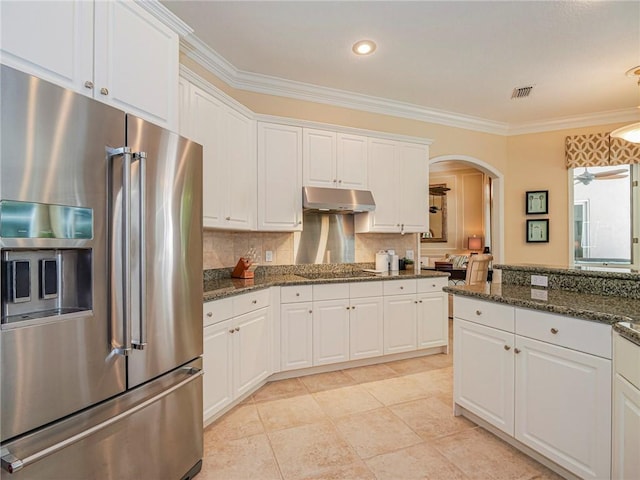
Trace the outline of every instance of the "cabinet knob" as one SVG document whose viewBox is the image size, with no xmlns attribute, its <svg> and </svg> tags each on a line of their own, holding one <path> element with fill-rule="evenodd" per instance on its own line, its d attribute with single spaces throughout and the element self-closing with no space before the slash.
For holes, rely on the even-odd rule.
<svg viewBox="0 0 640 480">
<path fill-rule="evenodd" d="M 207 317 L 212 317 L 213 315 L 213 313 L 211 312 L 207 312 Z"/>
<path fill-rule="evenodd" d="M 405 288 L 402 286 L 400 286 L 400 290 L 403 290 Z"/>
<path fill-rule="evenodd" d="M 240 329 L 240 327 L 237 327 L 233 330 L 236 332 L 238 332 Z"/>
<path fill-rule="evenodd" d="M 299 297 L 300 295 L 300 293 L 296 293 L 296 297 Z"/>
<path fill-rule="evenodd" d="M 311 314 L 312 314 L 312 310 L 309 310 L 308 313 Z"/>
<path fill-rule="evenodd" d="M 553 335 L 554 333 L 554 335 L 558 333 L 559 330 L 555 328 L 551 328 L 550 330 Z"/>
<path fill-rule="evenodd" d="M 228 221 L 232 218 L 229 216 L 228 216 L 224 218 L 226 219 L 224 220 Z"/>
<path fill-rule="evenodd" d="M 299 225 L 303 224 L 302 223 L 302 221 L 300 220 L 296 223 Z"/>
<path fill-rule="evenodd" d="M 475 311 L 477 312 L 475 312 L 477 316 L 478 316 L 482 315 L 482 311 L 478 310 Z"/>
<path fill-rule="evenodd" d="M 255 298 L 253 301 L 252 299 L 252 304 L 257 304 L 257 300 Z"/>
<path fill-rule="evenodd" d="M 350 310 L 351 307 L 348 306 L 347 305 L 346 310 Z"/>
<path fill-rule="evenodd" d="M 511 348 L 509 345 L 504 345 L 504 350 L 509 351 Z"/>
<path fill-rule="evenodd" d="M 419 302 L 417 300 L 413 302 L 416 304 Z"/>
<path fill-rule="evenodd" d="M 338 180 L 338 183 L 341 184 L 342 182 L 342 180 Z"/>
<path fill-rule="evenodd" d="M 423 303 L 423 300 L 419 300 L 419 303 Z"/>
<path fill-rule="evenodd" d="M 100 89 L 100 92 L 101 94 L 106 96 L 109 95 L 109 90 L 106 88 L 104 87 Z"/>
<path fill-rule="evenodd" d="M 351 309 L 355 309 L 357 307 L 353 306 L 352 305 Z"/>
<path fill-rule="evenodd" d="M 516 348 L 515 347 L 514 351 L 517 355 L 518 354 L 522 351 L 520 349 Z"/>
<path fill-rule="evenodd" d="M 333 179 L 333 183 L 337 183 L 337 179 Z"/>
<path fill-rule="evenodd" d="M 231 333 L 234 333 L 234 329 L 230 329 L 229 332 L 229 333 L 233 334 Z"/>
<path fill-rule="evenodd" d="M 436 284 L 432 284 L 432 288 L 435 288 L 436 286 Z"/>
<path fill-rule="evenodd" d="M 84 84 L 84 87 L 88 89 L 93 89 L 94 87 L 94 83 L 90 81 L 86 81 Z"/>
</svg>

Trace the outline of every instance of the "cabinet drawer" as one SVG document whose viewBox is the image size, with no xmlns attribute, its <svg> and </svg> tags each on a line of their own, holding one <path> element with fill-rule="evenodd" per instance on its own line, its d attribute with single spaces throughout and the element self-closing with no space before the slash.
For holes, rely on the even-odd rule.
<svg viewBox="0 0 640 480">
<path fill-rule="evenodd" d="M 408 279 L 406 280 L 390 280 L 384 281 L 383 291 L 385 296 L 391 295 L 408 294 L 416 294 L 417 283 L 415 279 Z"/>
<path fill-rule="evenodd" d="M 514 307 L 497 303 L 473 299 L 456 295 L 454 298 L 454 317 L 463 319 L 509 332 L 514 332 Z"/>
<path fill-rule="evenodd" d="M 418 279 L 417 282 L 417 293 L 425 293 L 442 291 L 442 288 L 448 285 L 448 278 L 442 278 L 436 277 L 438 278 Z"/>
<path fill-rule="evenodd" d="M 349 284 L 343 283 L 334 283 L 328 284 L 313 285 L 313 301 L 329 300 L 336 299 L 344 299 L 349 298 Z"/>
<path fill-rule="evenodd" d="M 615 371 L 622 376 L 637 388 L 640 389 L 640 346 L 636 345 L 617 334 L 614 334 L 614 363 Z"/>
<path fill-rule="evenodd" d="M 356 282 L 349 284 L 349 297 L 352 298 L 377 297 L 381 297 L 383 294 L 383 281 L 367 281 L 365 282 Z"/>
<path fill-rule="evenodd" d="M 247 293 L 239 296 L 233 297 L 233 312 L 234 316 L 241 315 L 265 307 L 269 305 L 269 289 L 265 289 L 259 291 Z"/>
<path fill-rule="evenodd" d="M 516 334 L 579 351 L 609 359 L 612 359 L 612 337 L 610 325 L 532 310 L 517 308 L 515 314 L 515 330 Z"/>
<path fill-rule="evenodd" d="M 300 285 L 298 286 L 291 286 L 281 287 L 281 303 L 287 303 L 308 302 L 312 300 L 312 285 Z"/>
<path fill-rule="evenodd" d="M 232 298 L 225 298 L 223 299 L 217 300 L 204 303 L 203 308 L 203 326 L 205 327 L 233 317 L 233 303 Z"/>
</svg>

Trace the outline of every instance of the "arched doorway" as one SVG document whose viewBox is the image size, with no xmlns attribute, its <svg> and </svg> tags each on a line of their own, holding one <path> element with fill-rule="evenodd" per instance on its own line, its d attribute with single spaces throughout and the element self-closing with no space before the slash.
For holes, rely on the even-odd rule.
<svg viewBox="0 0 640 480">
<path fill-rule="evenodd" d="M 477 158 L 466 155 L 442 155 L 429 159 L 429 166 L 442 162 L 449 162 L 453 161 L 468 165 L 482 172 L 491 178 L 492 186 L 491 227 L 492 234 L 491 245 L 495 263 L 500 263 L 504 261 L 504 181 L 503 174 L 493 166 Z"/>
</svg>

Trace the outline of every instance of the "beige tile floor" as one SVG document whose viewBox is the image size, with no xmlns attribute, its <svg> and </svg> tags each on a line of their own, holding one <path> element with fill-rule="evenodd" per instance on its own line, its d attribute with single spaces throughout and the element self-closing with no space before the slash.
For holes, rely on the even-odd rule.
<svg viewBox="0 0 640 480">
<path fill-rule="evenodd" d="M 317 479 L 518 479 L 523 480 L 561 479 L 557 475 L 468 420 L 452 415 L 452 355 L 440 354 L 269 383 L 205 430 L 205 454 L 202 471 L 196 478 L 200 480 Z"/>
</svg>

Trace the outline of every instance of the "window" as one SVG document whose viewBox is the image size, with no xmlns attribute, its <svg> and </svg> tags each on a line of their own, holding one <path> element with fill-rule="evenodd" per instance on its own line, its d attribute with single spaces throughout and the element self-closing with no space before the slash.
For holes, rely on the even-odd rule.
<svg viewBox="0 0 640 480">
<path fill-rule="evenodd" d="M 580 167 L 569 170 L 573 183 L 573 207 L 572 211 L 573 221 L 573 258 L 575 264 L 584 264 L 614 266 L 637 266 L 639 262 L 638 244 L 633 241 L 638 238 L 638 230 L 640 226 L 640 208 L 638 203 L 637 182 L 639 175 L 639 165 L 617 165 L 598 167 Z"/>
</svg>

